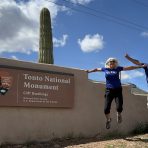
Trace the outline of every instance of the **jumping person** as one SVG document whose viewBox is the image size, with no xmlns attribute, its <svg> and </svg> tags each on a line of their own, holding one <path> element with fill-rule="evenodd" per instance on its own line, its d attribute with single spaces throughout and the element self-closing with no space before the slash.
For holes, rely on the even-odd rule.
<svg viewBox="0 0 148 148">
<path fill-rule="evenodd" d="M 104 111 L 107 120 L 106 123 L 106 128 L 109 129 L 111 125 L 111 119 L 110 112 L 111 104 L 113 100 L 114 99 L 115 99 L 117 112 L 117 122 L 120 123 L 122 122 L 122 118 L 121 113 L 123 109 L 123 102 L 122 87 L 121 82 L 119 76 L 120 71 L 133 70 L 138 68 L 142 68 L 143 66 L 144 65 L 134 66 L 124 67 L 118 66 L 118 62 L 117 59 L 113 58 L 109 58 L 106 62 L 104 68 L 98 68 L 91 70 L 87 70 L 85 71 L 89 73 L 94 72 L 105 72 L 106 82 L 105 100 Z"/>
<path fill-rule="evenodd" d="M 142 68 L 144 68 L 146 76 L 147 84 L 148 82 L 148 64 L 140 62 L 139 60 L 131 58 L 127 53 L 125 56 L 128 60 L 134 64 L 139 65 L 146 65 Z"/>
</svg>

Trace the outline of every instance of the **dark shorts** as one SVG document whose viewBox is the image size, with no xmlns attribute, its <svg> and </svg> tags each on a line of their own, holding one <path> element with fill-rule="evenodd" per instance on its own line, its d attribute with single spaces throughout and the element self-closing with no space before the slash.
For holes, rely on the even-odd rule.
<svg viewBox="0 0 148 148">
<path fill-rule="evenodd" d="M 112 104 L 113 99 L 115 99 L 116 107 L 117 112 L 120 112 L 121 113 L 123 109 L 123 98 L 122 91 L 122 87 L 114 89 L 106 88 L 105 93 L 105 99 L 104 112 L 105 114 L 109 114 L 110 112 L 111 106 L 111 102 Z"/>
</svg>

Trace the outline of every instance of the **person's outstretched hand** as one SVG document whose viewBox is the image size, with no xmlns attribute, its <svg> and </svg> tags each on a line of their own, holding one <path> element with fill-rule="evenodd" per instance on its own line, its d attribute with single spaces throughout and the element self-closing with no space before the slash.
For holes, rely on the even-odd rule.
<svg viewBox="0 0 148 148">
<path fill-rule="evenodd" d="M 143 67 L 141 68 L 144 68 L 148 66 L 145 64 L 141 66 Z"/>
<path fill-rule="evenodd" d="M 126 53 L 125 56 L 126 58 L 130 56 Z"/>
<path fill-rule="evenodd" d="M 85 70 L 85 72 L 89 73 L 89 70 Z"/>
</svg>

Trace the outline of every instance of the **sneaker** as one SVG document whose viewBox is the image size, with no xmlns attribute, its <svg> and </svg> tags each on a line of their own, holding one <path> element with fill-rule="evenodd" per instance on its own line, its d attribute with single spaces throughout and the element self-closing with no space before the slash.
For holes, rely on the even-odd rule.
<svg viewBox="0 0 148 148">
<path fill-rule="evenodd" d="M 111 117 L 108 121 L 107 119 L 106 125 L 106 129 L 110 129 L 111 125 Z"/>
<path fill-rule="evenodd" d="M 120 123 L 122 122 L 122 118 L 121 114 L 117 114 L 117 123 L 121 124 Z"/>
</svg>

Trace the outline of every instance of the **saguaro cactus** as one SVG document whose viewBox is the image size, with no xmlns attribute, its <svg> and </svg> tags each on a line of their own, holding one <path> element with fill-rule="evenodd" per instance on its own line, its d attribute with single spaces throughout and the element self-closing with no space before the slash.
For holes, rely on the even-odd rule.
<svg viewBox="0 0 148 148">
<path fill-rule="evenodd" d="M 48 9 L 47 8 L 43 8 L 41 11 L 40 16 L 40 32 L 39 47 L 39 63 L 43 63 L 52 64 L 54 63 L 53 54 L 53 48 L 52 35 L 51 22 L 50 13 Z"/>
</svg>

